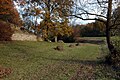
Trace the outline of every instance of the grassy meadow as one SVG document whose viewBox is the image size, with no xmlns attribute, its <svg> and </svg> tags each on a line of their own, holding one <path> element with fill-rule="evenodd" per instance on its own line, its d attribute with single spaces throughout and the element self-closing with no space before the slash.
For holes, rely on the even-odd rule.
<svg viewBox="0 0 120 80">
<path fill-rule="evenodd" d="M 104 64 L 100 64 L 100 62 L 98 58 L 101 57 L 101 45 L 95 44 L 84 43 L 79 46 L 72 47 L 68 47 L 70 44 L 70 43 L 57 43 L 41 42 L 23 41 L 14 41 L 10 42 L 0 42 L 0 66 L 2 66 L 7 68 L 11 68 L 12 72 L 8 75 L 3 77 L 2 79 L 5 80 L 115 80 L 115 79 L 114 75 L 113 77 L 114 71 L 109 67 L 104 66 Z M 54 48 L 59 45 L 61 45 L 65 48 L 64 49 L 63 51 L 58 51 L 54 49 Z M 72 43 L 71 44 L 75 44 L 76 43 Z M 108 73 L 107 71 L 108 69 Z"/>
</svg>

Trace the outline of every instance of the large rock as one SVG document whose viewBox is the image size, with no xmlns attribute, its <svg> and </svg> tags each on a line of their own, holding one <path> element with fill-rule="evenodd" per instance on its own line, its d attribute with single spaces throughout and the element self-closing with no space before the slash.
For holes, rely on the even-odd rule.
<svg viewBox="0 0 120 80">
<path fill-rule="evenodd" d="M 76 46 L 81 46 L 81 44 L 80 43 L 76 43 Z"/>
<path fill-rule="evenodd" d="M 64 43 L 64 41 L 62 40 L 58 40 L 58 43 Z"/>
<path fill-rule="evenodd" d="M 44 41 L 43 38 L 39 37 L 37 37 L 37 41 Z"/>
<path fill-rule="evenodd" d="M 71 48 L 76 46 L 74 44 L 70 44 L 69 47 L 71 47 Z"/>
<path fill-rule="evenodd" d="M 61 51 L 65 50 L 63 48 L 63 46 L 56 46 L 58 47 L 54 48 L 56 50 Z"/>
</svg>

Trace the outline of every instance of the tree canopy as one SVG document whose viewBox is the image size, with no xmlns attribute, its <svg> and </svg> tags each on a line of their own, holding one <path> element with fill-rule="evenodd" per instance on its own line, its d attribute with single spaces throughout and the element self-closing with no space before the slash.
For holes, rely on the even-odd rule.
<svg viewBox="0 0 120 80">
<path fill-rule="evenodd" d="M 62 35 L 70 35 L 72 31 L 71 26 L 70 28 L 68 24 L 69 22 L 69 14 L 71 14 L 71 8 L 73 4 L 73 1 L 71 0 L 25 0 L 20 3 L 20 8 L 21 6 L 24 10 L 22 14 L 21 12 L 22 16 L 23 19 L 26 25 L 27 22 L 27 28 L 30 29 L 34 30 L 35 34 L 40 34 L 41 32 L 46 39 L 49 35 L 55 36 Z M 41 20 L 41 22 L 38 22 L 38 20 Z M 28 24 L 30 24 L 31 22 L 31 25 L 28 26 Z M 66 30 L 67 29 L 69 30 Z"/>
<path fill-rule="evenodd" d="M 0 19 L 14 24 L 20 24 L 19 20 L 20 22 L 20 19 L 19 14 L 14 5 L 13 1 L 11 0 L 0 0 Z"/>
</svg>

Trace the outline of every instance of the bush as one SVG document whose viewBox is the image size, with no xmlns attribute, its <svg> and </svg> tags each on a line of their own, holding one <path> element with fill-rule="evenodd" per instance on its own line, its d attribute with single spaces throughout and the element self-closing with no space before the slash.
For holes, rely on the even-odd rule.
<svg viewBox="0 0 120 80">
<path fill-rule="evenodd" d="M 120 37 L 118 36 L 114 36 L 113 38 L 112 36 L 112 40 L 111 38 L 112 42 L 111 45 L 113 49 L 110 53 L 108 50 L 107 54 L 108 53 L 105 57 L 105 62 L 112 65 L 117 66 L 119 66 L 120 69 Z"/>
<path fill-rule="evenodd" d="M 65 35 L 63 36 L 59 35 L 57 38 L 59 43 L 61 40 L 61 43 L 71 43 L 75 42 L 74 36 L 73 35 L 69 36 Z M 47 38 L 53 42 L 55 42 L 54 36 L 49 36 L 51 37 Z M 60 41 L 59 42 L 59 40 L 60 40 Z"/>
<path fill-rule="evenodd" d="M 114 63 L 119 63 L 120 65 L 120 36 L 118 35 L 119 36 L 114 36 L 112 40 L 112 43 L 116 51 L 112 50 L 115 51 L 112 53 L 116 54 L 112 56 L 112 59 Z M 114 56 L 115 56 L 115 57 L 114 58 Z"/>
<path fill-rule="evenodd" d="M 73 35 L 69 36 L 65 35 L 64 36 L 60 36 L 59 35 L 58 40 L 63 40 L 63 42 L 67 43 L 71 43 L 75 42 L 74 36 Z"/>
<path fill-rule="evenodd" d="M 12 34 L 15 32 L 11 29 L 11 28 L 9 24 L 10 23 L 3 22 L 5 21 L 0 21 L 0 41 L 11 41 Z"/>
</svg>

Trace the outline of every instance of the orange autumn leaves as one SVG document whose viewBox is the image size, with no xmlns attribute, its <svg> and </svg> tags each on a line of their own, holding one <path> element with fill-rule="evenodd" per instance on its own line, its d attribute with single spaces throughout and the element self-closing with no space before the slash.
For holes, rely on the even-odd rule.
<svg viewBox="0 0 120 80">
<path fill-rule="evenodd" d="M 60 23 L 61 22 L 53 22 L 49 20 L 43 20 L 39 26 L 40 28 L 39 28 L 41 31 L 41 28 L 44 35 L 45 38 L 49 36 L 57 36 L 61 35 L 61 36 L 65 35 L 69 36 L 72 35 L 73 31 L 72 27 L 69 26 L 67 20 L 64 21 Z"/>
<path fill-rule="evenodd" d="M 12 0 L 0 0 L 0 19 L 14 24 L 20 25 L 20 21 L 19 23 L 20 20 L 18 11 L 16 9 Z"/>
</svg>

